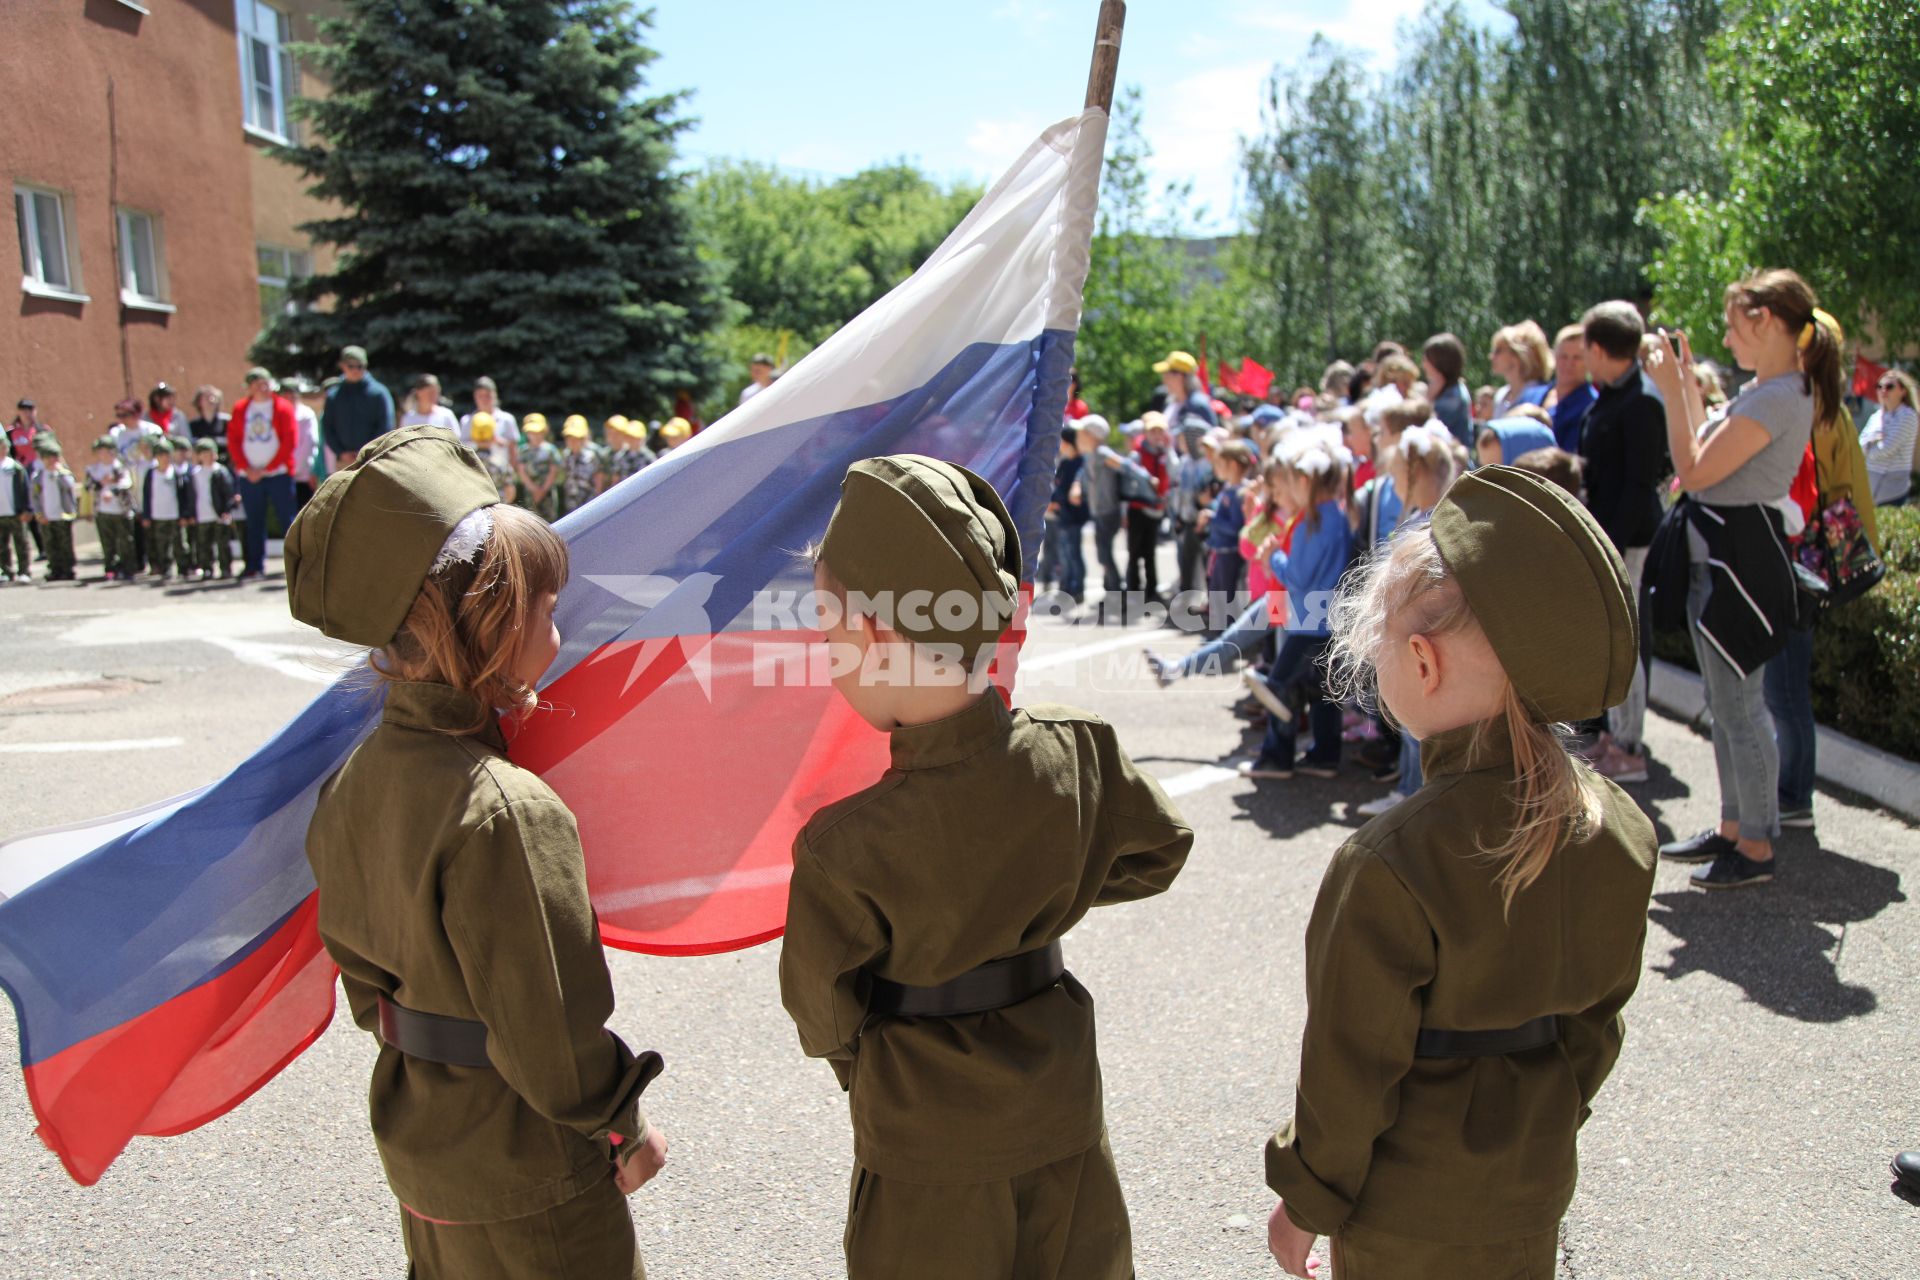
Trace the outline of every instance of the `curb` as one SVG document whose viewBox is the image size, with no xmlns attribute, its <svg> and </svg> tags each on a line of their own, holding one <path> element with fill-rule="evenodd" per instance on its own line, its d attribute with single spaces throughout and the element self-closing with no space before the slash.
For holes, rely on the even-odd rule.
<svg viewBox="0 0 1920 1280">
<path fill-rule="evenodd" d="M 1872 747 L 1822 725 L 1817 725 L 1816 776 L 1820 781 L 1858 793 L 1910 821 L 1920 822 L 1920 764 Z M 1649 687 L 1649 702 L 1697 729 L 1706 729 L 1706 702 L 1702 677 L 1666 661 L 1654 659 Z"/>
</svg>

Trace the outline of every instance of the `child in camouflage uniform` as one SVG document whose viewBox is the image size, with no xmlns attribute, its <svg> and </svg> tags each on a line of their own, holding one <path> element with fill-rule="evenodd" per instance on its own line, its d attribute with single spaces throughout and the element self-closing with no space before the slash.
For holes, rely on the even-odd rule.
<svg viewBox="0 0 1920 1280">
<path fill-rule="evenodd" d="M 612 447 L 607 459 L 608 488 L 635 474 L 654 461 L 656 457 L 644 446 L 645 423 L 617 416 L 608 422 L 608 442 Z"/>
<path fill-rule="evenodd" d="M 134 518 L 132 514 L 132 476 L 119 454 L 111 436 L 100 436 L 93 443 L 93 460 L 86 469 L 85 484 L 92 497 L 94 522 L 103 557 L 105 575 L 108 580 L 131 580 L 134 575 Z"/>
<path fill-rule="evenodd" d="M 559 453 L 548 440 L 549 427 L 543 413 L 529 413 L 521 422 L 522 441 L 516 463 L 516 474 L 520 482 L 518 497 L 519 504 L 550 521 L 558 519 L 561 475 Z"/>
<path fill-rule="evenodd" d="M 27 528 L 33 519 L 33 506 L 27 470 L 12 455 L 12 442 L 4 431 L 0 431 L 0 584 L 14 580 L 30 581 L 30 545 Z"/>
<path fill-rule="evenodd" d="M 562 488 L 559 515 L 563 517 L 585 505 L 606 488 L 607 476 L 604 455 L 592 439 L 589 425 L 582 415 L 572 415 L 566 419 L 563 430 L 565 452 L 562 457 Z"/>
<path fill-rule="evenodd" d="M 492 415 L 484 411 L 475 411 L 468 420 L 468 428 L 473 447 L 495 484 L 503 503 L 515 503 L 518 489 L 518 480 L 513 449 L 510 443 L 497 439 L 497 423 Z"/>
<path fill-rule="evenodd" d="M 72 524 L 77 514 L 77 499 L 74 478 L 64 461 L 62 448 L 57 441 L 48 438 L 36 445 L 38 458 L 30 484 L 30 503 L 37 523 L 42 530 L 47 566 L 46 581 L 71 581 L 75 579 L 75 566 Z"/>
</svg>

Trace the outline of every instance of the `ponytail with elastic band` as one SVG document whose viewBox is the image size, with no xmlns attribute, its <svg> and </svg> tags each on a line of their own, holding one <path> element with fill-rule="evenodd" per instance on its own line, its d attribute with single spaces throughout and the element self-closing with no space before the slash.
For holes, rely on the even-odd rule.
<svg viewBox="0 0 1920 1280">
<path fill-rule="evenodd" d="M 1824 326 L 1830 331 L 1836 344 L 1844 342 L 1844 331 L 1836 319 L 1826 311 L 1817 307 L 1813 309 L 1811 318 L 1803 327 L 1799 335 L 1797 343 L 1798 349 L 1804 351 L 1810 346 L 1814 338 L 1816 325 Z"/>
</svg>

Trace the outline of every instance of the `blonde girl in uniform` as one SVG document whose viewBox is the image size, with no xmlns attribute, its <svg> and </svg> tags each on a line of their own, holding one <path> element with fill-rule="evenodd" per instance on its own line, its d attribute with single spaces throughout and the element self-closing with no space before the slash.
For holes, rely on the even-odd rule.
<svg viewBox="0 0 1920 1280">
<path fill-rule="evenodd" d="M 306 847 L 318 887 L 319 932 L 340 973 L 356 1022 L 381 1041 L 369 1094 L 373 1134 L 400 1210 L 410 1275 L 425 1280 L 628 1280 L 644 1275 L 626 1198 L 663 1166 L 666 1139 L 639 1111 L 638 1096 L 661 1067 L 658 1054 L 634 1054 L 605 1027 L 614 1005 L 573 817 L 544 781 L 509 760 L 501 726 L 534 710 L 535 687 L 561 645 L 552 611 L 568 572 L 567 547 L 537 515 L 500 502 L 493 480 L 475 454 L 442 428 L 422 425 L 380 436 L 350 467 L 328 478 L 288 532 L 287 571 L 292 613 L 330 636 L 370 647 L 366 671 L 385 699 L 380 723 L 321 789 Z"/>
<path fill-rule="evenodd" d="M 1270 1219 L 1270 1251 L 1289 1274 L 1306 1277 L 1315 1236 L 1329 1235 L 1337 1280 L 1548 1280 L 1555 1272 L 1557 1226 L 1574 1190 L 1576 1134 L 1621 1048 L 1621 1009 L 1637 985 L 1657 841 L 1649 822 L 1625 794 L 1568 753 L 1563 723 L 1591 717 L 1625 696 L 1637 653 L 1626 570 L 1604 534 L 1569 495 L 1525 472 L 1495 465 L 1456 480 L 1427 521 L 1403 528 L 1371 570 L 1348 579 L 1332 611 L 1335 686 L 1377 693 L 1386 710 L 1420 744 L 1426 782 L 1418 793 L 1358 831 L 1332 858 L 1305 939 L 1308 1010 L 1293 1119 L 1267 1144 L 1267 1184 L 1282 1197 Z"/>
</svg>

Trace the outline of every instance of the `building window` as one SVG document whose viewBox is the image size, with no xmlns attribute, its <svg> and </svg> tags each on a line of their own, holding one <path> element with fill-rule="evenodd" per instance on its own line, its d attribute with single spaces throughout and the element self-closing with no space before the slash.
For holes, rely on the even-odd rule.
<svg viewBox="0 0 1920 1280">
<path fill-rule="evenodd" d="M 23 273 L 22 287 L 26 292 L 81 301 L 86 300 L 81 293 L 78 267 L 73 248 L 71 201 L 64 194 L 47 189 L 15 185 L 14 195 Z"/>
<path fill-rule="evenodd" d="M 291 25 L 287 14 L 260 0 L 236 0 L 236 16 L 245 127 L 281 142 L 292 138 L 286 107 L 296 86 L 293 62 L 286 48 L 291 39 Z"/>
<path fill-rule="evenodd" d="M 164 256 L 164 243 L 159 219 L 151 214 L 123 208 L 117 211 L 121 276 L 121 298 L 125 305 L 138 308 L 170 311 Z"/>
<path fill-rule="evenodd" d="M 307 309 L 290 295 L 290 285 L 312 274 L 309 253 L 260 244 L 257 248 L 257 268 L 262 330 L 269 328 L 280 317 Z"/>
</svg>

